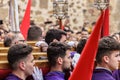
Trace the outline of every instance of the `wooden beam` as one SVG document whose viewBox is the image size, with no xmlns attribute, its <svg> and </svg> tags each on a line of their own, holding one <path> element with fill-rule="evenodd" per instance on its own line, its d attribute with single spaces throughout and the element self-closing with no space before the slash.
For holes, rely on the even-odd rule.
<svg viewBox="0 0 120 80">
<path fill-rule="evenodd" d="M 48 60 L 35 60 L 35 66 L 42 67 L 48 67 Z M 0 61 L 0 69 L 10 69 L 10 67 L 8 63 L 8 61 Z"/>
<path fill-rule="evenodd" d="M 7 53 L 9 49 L 9 47 L 0 47 L 0 53 Z M 33 52 L 41 52 L 39 47 L 33 47 Z"/>
<path fill-rule="evenodd" d="M 40 58 L 44 57 L 42 58 L 47 59 L 47 54 L 44 52 L 35 52 L 31 53 L 33 54 L 35 60 L 41 59 L 39 58 L 42 57 Z M 7 53 L 0 53 L 0 61 L 8 60 L 7 59 Z"/>
</svg>

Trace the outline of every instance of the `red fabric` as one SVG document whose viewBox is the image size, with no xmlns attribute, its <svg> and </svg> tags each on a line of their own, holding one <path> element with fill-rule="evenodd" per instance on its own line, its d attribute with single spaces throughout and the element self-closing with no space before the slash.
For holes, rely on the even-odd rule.
<svg viewBox="0 0 120 80">
<path fill-rule="evenodd" d="M 7 76 L 11 71 L 10 69 L 0 69 L 0 80 L 4 80 L 5 76 L 6 78 Z M 49 71 L 49 67 L 40 67 L 38 68 L 42 69 L 43 75 L 46 75 Z M 29 79 L 33 77 L 30 76 L 26 79 L 29 80 L 31 80 Z"/>
<path fill-rule="evenodd" d="M 0 80 L 2 80 L 12 71 L 10 69 L 0 69 Z"/>
<path fill-rule="evenodd" d="M 78 62 L 78 63 L 73 71 L 72 75 L 70 76 L 69 80 L 91 80 L 92 76 L 93 69 L 94 65 L 94 61 L 98 47 L 98 42 L 101 34 L 101 30 L 103 21 L 103 16 L 104 12 L 102 12 L 102 13 L 96 24 L 94 29 L 92 33 L 91 34 L 91 35 L 86 44 L 84 49 L 83 50 L 81 54 L 81 56 Z"/>
<path fill-rule="evenodd" d="M 62 25 L 61 29 L 64 30 L 64 26 Z"/>
<path fill-rule="evenodd" d="M 101 35 L 101 37 L 108 36 L 109 34 L 109 7 L 106 9 L 105 10 L 104 21 L 102 30 Z"/>
<path fill-rule="evenodd" d="M 22 21 L 20 26 L 20 30 L 26 40 L 27 36 L 27 33 L 30 26 L 30 10 L 31 4 L 31 0 L 29 0 L 27 5 L 26 9 L 23 20 Z"/>
<path fill-rule="evenodd" d="M 50 70 L 50 68 L 48 67 L 40 67 L 38 68 L 43 70 L 42 71 L 43 75 L 46 75 Z"/>
<path fill-rule="evenodd" d="M 104 29 L 103 36 L 108 36 L 109 34 L 109 6 L 105 11 L 104 24 Z"/>
</svg>

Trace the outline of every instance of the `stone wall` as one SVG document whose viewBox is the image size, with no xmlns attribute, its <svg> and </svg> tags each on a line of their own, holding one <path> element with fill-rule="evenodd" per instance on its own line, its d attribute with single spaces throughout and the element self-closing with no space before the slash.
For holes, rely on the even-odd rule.
<svg viewBox="0 0 120 80">
<path fill-rule="evenodd" d="M 69 4 L 69 10 L 68 14 L 69 12 L 70 27 L 76 27 L 78 29 L 81 27 L 83 27 L 83 24 L 87 22 L 89 24 L 86 26 L 91 26 L 91 24 L 92 22 L 97 20 L 98 16 L 100 15 L 100 11 L 99 11 L 95 8 L 92 6 L 93 2 L 93 0 L 68 0 Z M 52 16 L 53 10 L 52 12 L 53 8 L 52 6 L 53 0 L 32 0 L 31 15 L 31 20 L 34 20 L 36 24 L 40 24 L 45 22 L 47 20 L 53 21 L 55 23 L 56 18 Z M 120 0 L 111 0 L 110 9 L 111 10 L 110 13 L 110 29 L 111 33 L 115 32 L 120 30 L 120 15 L 119 11 L 120 13 L 119 6 L 120 8 L 119 4 Z M 0 0 L 0 19 L 2 19 L 6 22 L 8 22 L 9 16 L 8 17 L 9 8 L 8 1 L 10 0 Z M 28 0 L 18 0 L 19 8 L 19 17 L 20 21 L 21 21 L 24 15 L 24 14 Z M 63 23 L 64 25 L 65 20 L 64 18 Z"/>
<path fill-rule="evenodd" d="M 115 6 L 113 7 L 112 8 L 111 15 L 110 19 L 111 17 L 110 21 L 111 25 L 110 29 L 111 27 L 111 32 L 120 32 L 120 4 L 119 6 L 120 0 L 114 0 L 114 1 L 111 5 Z"/>
</svg>

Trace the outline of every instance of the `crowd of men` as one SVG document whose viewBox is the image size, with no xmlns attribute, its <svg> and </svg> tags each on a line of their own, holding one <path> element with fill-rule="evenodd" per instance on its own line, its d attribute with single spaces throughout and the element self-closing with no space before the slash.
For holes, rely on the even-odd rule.
<svg viewBox="0 0 120 80">
<path fill-rule="evenodd" d="M 2 28 L 0 28 L 0 41 L 2 41 L 3 42 L 5 47 L 10 47 L 8 53 L 7 58 L 12 71 L 5 79 L 6 80 L 25 80 L 28 76 L 32 75 L 33 79 L 36 80 L 68 80 L 70 75 L 72 75 L 72 71 L 75 67 L 80 57 L 82 51 L 86 43 L 89 38 L 89 33 L 87 30 L 83 29 L 81 32 L 79 31 L 76 33 L 69 29 L 67 30 L 62 30 L 54 28 L 47 31 L 46 30 L 46 34 L 42 34 L 45 33 L 44 30 L 41 29 L 41 27 L 35 25 L 31 25 L 31 26 L 28 31 L 27 38 L 26 40 L 24 38 L 20 32 L 19 33 L 15 33 L 10 31 L 6 31 Z M 116 33 L 114 34 L 109 36 L 103 37 L 99 40 L 99 42 L 97 54 L 95 60 L 96 65 L 93 71 L 92 79 L 90 80 L 120 80 L 119 61 L 120 63 L 120 33 Z M 32 54 L 33 49 L 32 48 L 32 47 L 27 44 L 26 41 L 32 41 L 37 41 L 35 45 L 35 46 L 40 47 L 41 51 L 47 53 L 47 58 L 50 66 L 49 67 L 50 69 L 48 73 L 44 75 L 42 75 L 42 71 L 36 67 L 34 65 L 34 58 Z"/>
</svg>

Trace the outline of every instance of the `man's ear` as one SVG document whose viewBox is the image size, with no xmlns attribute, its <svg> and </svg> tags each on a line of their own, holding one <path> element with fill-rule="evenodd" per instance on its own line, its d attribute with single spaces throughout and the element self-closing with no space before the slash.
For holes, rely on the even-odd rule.
<svg viewBox="0 0 120 80">
<path fill-rule="evenodd" d="M 61 65 L 62 63 L 63 65 L 63 60 L 60 56 L 59 58 L 58 56 L 57 63 Z"/>
<path fill-rule="evenodd" d="M 22 61 L 19 63 L 19 67 L 21 70 L 25 70 L 26 69 L 25 66 L 26 66 L 24 61 Z"/>
<path fill-rule="evenodd" d="M 105 63 L 108 63 L 109 61 L 109 56 L 104 56 L 103 59 Z"/>
</svg>

